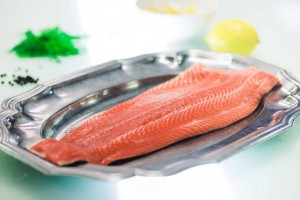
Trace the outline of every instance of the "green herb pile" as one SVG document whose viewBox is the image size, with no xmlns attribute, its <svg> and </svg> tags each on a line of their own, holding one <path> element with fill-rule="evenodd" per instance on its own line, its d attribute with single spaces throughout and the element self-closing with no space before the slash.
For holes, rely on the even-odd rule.
<svg viewBox="0 0 300 200">
<path fill-rule="evenodd" d="M 21 42 L 14 47 L 13 47 L 11 51 L 16 53 L 20 57 L 47 57 L 55 60 L 59 62 L 58 56 L 68 56 L 75 55 L 79 54 L 79 49 L 74 46 L 73 41 L 80 38 L 79 36 L 72 36 L 62 31 L 57 27 L 55 28 L 42 30 L 40 35 L 36 35 L 31 31 L 27 31 L 25 34 L 26 38 Z"/>
</svg>

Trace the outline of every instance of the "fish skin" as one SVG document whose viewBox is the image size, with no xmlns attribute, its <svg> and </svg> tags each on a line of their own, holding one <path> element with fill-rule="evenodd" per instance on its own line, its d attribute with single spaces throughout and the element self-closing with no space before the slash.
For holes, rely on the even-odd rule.
<svg viewBox="0 0 300 200">
<path fill-rule="evenodd" d="M 250 67 L 242 71 L 235 72 L 209 69 L 201 65 L 194 65 L 178 76 L 147 91 L 130 100 L 124 102 L 89 119 L 58 141 L 52 138 L 46 139 L 31 147 L 31 150 L 35 153 L 58 165 L 63 165 L 79 161 L 85 161 L 96 164 L 107 165 L 115 161 L 148 153 L 187 138 L 202 134 L 217 129 L 227 126 L 251 114 L 257 107 L 262 96 L 272 89 L 279 81 L 275 76 L 254 67 Z"/>
</svg>

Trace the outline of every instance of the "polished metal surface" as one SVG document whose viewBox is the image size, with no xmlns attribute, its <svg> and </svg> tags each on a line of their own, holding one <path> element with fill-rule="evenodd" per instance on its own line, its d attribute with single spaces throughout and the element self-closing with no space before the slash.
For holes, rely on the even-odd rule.
<svg viewBox="0 0 300 200">
<path fill-rule="evenodd" d="M 80 175 L 105 180 L 120 179 L 136 175 L 149 176 L 161 176 L 173 174 L 197 165 L 220 161 L 242 150 L 276 135 L 292 125 L 294 120 L 300 113 L 299 101 L 300 101 L 299 81 L 295 80 L 289 73 L 282 69 L 251 58 L 231 54 L 210 52 L 199 50 L 188 50 L 184 51 L 160 53 L 144 55 L 132 58 L 108 62 L 79 72 L 68 75 L 40 85 L 25 93 L 5 100 L 2 104 L 0 115 L 0 149 L 29 165 L 47 174 L 58 175 Z M 131 98 L 142 92 L 179 74 L 194 63 L 201 63 L 209 67 L 230 70 L 240 70 L 250 66 L 255 66 L 266 71 L 273 73 L 279 78 L 281 84 L 264 97 L 256 111 L 249 116 L 238 122 L 225 128 L 179 142 L 175 144 L 144 156 L 115 163 L 110 166 L 100 166 L 83 163 L 61 167 L 54 165 L 32 153 L 27 149 L 35 142 L 48 137 L 61 138 L 70 130 L 88 118 L 123 101 Z"/>
</svg>

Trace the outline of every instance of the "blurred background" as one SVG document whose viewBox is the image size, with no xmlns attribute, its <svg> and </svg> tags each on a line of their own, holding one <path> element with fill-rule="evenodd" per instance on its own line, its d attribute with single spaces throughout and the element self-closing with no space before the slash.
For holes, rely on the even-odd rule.
<svg viewBox="0 0 300 200">
<path fill-rule="evenodd" d="M 239 37 L 245 38 L 246 43 L 236 45 L 246 47 L 256 36 L 245 34 L 238 36 L 222 32 L 214 33 L 214 28 L 225 19 L 239 19 L 246 23 L 246 27 L 251 26 L 257 35 L 258 40 L 249 56 L 283 68 L 291 72 L 299 81 L 300 73 L 298 61 L 300 57 L 300 0 L 267 0 L 263 1 L 255 0 L 240 1 L 236 0 L 185 0 L 154 1 L 116 0 L 105 1 L 101 0 L 53 0 L 41 1 L 37 0 L 9 1 L 0 0 L 0 74 L 6 75 L 0 79 L 0 100 L 22 93 L 34 87 L 36 83 L 18 85 L 12 76 L 16 74 L 28 75 L 38 80 L 38 84 L 66 74 L 90 67 L 110 60 L 131 57 L 147 53 L 182 50 L 191 48 L 209 50 L 213 50 L 220 44 L 232 45 L 232 38 Z M 300 165 L 300 138 L 299 133 L 300 123 L 298 119 L 292 128 L 265 142 L 249 149 L 220 163 L 194 167 L 179 174 L 168 177 L 135 177 L 116 182 L 108 182 L 79 177 L 46 176 L 0 151 L 0 199 L 21 199 L 25 200 L 52 199 L 103 199 L 108 200 L 163 199 L 279 199 L 295 200 L 299 198 L 300 173 L 298 169 Z M 25 39 L 24 33 L 29 30 L 38 35 L 42 30 L 57 27 L 70 35 L 81 36 L 74 42 L 80 54 L 58 58 L 59 62 L 47 57 L 21 58 L 11 49 Z M 208 36 L 212 36 L 214 42 L 207 40 Z"/>
</svg>

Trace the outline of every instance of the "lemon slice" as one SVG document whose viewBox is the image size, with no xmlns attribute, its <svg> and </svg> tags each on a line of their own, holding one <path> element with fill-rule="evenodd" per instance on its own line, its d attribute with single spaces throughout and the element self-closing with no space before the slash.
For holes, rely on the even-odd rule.
<svg viewBox="0 0 300 200">
<path fill-rule="evenodd" d="M 184 7 L 182 14 L 191 15 L 193 15 L 197 13 L 197 7 L 193 5 L 188 5 Z"/>
<path fill-rule="evenodd" d="M 175 6 L 169 5 L 165 6 L 163 9 L 163 13 L 166 14 L 178 15 L 181 13 L 178 11 L 179 10 L 173 7 Z"/>
<path fill-rule="evenodd" d="M 173 15 L 196 15 L 198 11 L 198 7 L 193 3 L 187 3 L 183 1 L 182 2 L 178 1 L 165 1 L 167 2 L 162 1 L 161 4 L 154 4 L 150 6 L 146 6 L 145 8 L 147 11 L 164 14 Z"/>
</svg>

